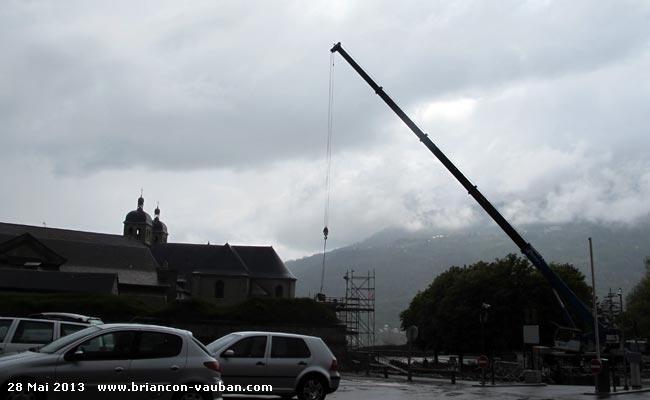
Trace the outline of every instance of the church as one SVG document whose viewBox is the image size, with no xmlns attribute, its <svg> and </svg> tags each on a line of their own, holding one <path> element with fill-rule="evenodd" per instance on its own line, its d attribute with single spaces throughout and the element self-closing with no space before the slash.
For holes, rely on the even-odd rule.
<svg viewBox="0 0 650 400">
<path fill-rule="evenodd" d="M 153 220 L 144 208 L 144 198 L 139 196 L 136 210 L 128 212 L 123 222 L 123 234 L 119 235 L 4 223 L 0 223 L 0 292 L 59 293 L 98 293 L 134 297 L 151 304 L 163 304 L 172 300 L 196 297 L 218 304 L 232 305 L 252 297 L 294 297 L 296 279 L 271 246 L 257 246 L 168 243 L 168 227 L 161 221 L 159 207 L 155 208 Z"/>
</svg>

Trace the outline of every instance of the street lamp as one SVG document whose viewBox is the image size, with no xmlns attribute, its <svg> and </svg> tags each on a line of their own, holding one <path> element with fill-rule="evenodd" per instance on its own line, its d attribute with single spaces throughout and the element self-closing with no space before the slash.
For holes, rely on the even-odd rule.
<svg viewBox="0 0 650 400">
<path fill-rule="evenodd" d="M 627 362 L 626 351 L 627 353 L 626 347 L 623 323 L 623 305 L 622 290 L 623 289 L 619 288 L 617 294 L 619 298 L 620 309 L 619 318 L 621 336 L 620 341 L 621 339 L 623 353 L 624 373 L 624 390 L 629 390 L 627 368 Z"/>
<path fill-rule="evenodd" d="M 484 325 L 488 318 L 488 311 L 491 307 L 491 305 L 486 303 L 482 303 L 481 308 L 480 314 L 479 319 L 480 317 L 481 331 L 481 352 L 485 354 L 485 340 Z"/>
</svg>

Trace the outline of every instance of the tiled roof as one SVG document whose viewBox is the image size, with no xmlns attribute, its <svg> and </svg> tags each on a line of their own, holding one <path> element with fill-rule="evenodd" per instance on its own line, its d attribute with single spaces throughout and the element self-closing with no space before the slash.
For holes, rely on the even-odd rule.
<svg viewBox="0 0 650 400">
<path fill-rule="evenodd" d="M 61 267 L 62 271 L 86 273 L 98 269 L 115 271 L 120 275 L 120 283 L 142 283 L 151 285 L 156 283 L 150 281 L 153 275 L 146 279 L 142 276 L 154 274 L 159 266 L 174 268 L 180 275 L 196 272 L 264 279 L 287 279 L 296 280 L 295 276 L 289 271 L 273 248 L 269 246 L 242 246 L 169 243 L 158 243 L 151 248 L 134 238 L 117 235 L 4 223 L 0 223 L 0 243 L 14 239 L 19 236 L 28 233 L 53 251 L 68 260 Z"/>
<path fill-rule="evenodd" d="M 14 237 L 25 233 L 29 233 L 40 240 L 50 239 L 61 240 L 65 240 L 79 242 L 100 243 L 110 245 L 142 247 L 147 247 L 138 240 L 120 235 L 90 232 L 45 227 L 5 223 L 0 222 L 0 235 Z"/>
<path fill-rule="evenodd" d="M 46 246 L 67 260 L 64 266 L 73 267 L 85 267 L 121 270 L 136 270 L 154 272 L 158 266 L 148 247 L 142 243 L 132 238 L 116 235 L 23 225 L 0 223 L 0 243 L 8 241 L 20 235 L 28 233 L 40 241 Z"/>
<path fill-rule="evenodd" d="M 239 246 L 233 245 L 231 247 L 239 256 L 244 262 L 250 272 L 251 276 L 257 278 L 287 279 L 296 280 L 296 278 L 285 265 L 276 252 L 271 246 Z"/>
<path fill-rule="evenodd" d="M 191 272 L 212 273 L 221 275 L 240 276 L 250 276 L 249 271 L 236 254 L 232 252 L 229 246 L 174 243 L 163 243 L 152 246 L 152 252 L 159 265 L 167 265 L 171 269 L 175 269 L 179 275 L 193 273 Z"/>
<path fill-rule="evenodd" d="M 165 243 L 152 246 L 152 252 L 161 266 L 166 264 L 171 268 L 177 270 L 179 274 L 186 274 L 194 272 L 211 273 L 222 275 L 241 276 L 246 276 L 254 278 L 283 279 L 297 280 L 286 267 L 272 247 L 244 246 L 216 245 Z"/>
<path fill-rule="evenodd" d="M 117 280 L 117 274 L 97 273 L 77 273 L 37 271 L 9 268 L 0 268 L 0 289 L 20 291 L 53 292 L 80 292 L 112 294 L 114 288 L 116 288 Z"/>
</svg>

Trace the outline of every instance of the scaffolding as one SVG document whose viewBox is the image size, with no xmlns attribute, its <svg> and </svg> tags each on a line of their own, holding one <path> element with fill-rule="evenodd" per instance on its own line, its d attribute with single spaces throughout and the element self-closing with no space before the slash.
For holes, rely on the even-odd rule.
<svg viewBox="0 0 650 400">
<path fill-rule="evenodd" d="M 346 327 L 346 339 L 348 350 L 364 348 L 369 349 L 374 349 L 375 343 L 375 274 L 374 270 L 364 275 L 355 275 L 355 270 L 350 270 L 345 273 L 344 278 L 346 286 L 346 295 L 342 298 L 326 297 L 322 294 L 317 295 L 317 300 L 324 302 L 336 311 L 338 319 L 345 323 Z"/>
<path fill-rule="evenodd" d="M 353 348 L 365 348 L 374 349 L 375 343 L 375 272 L 368 272 L 366 276 L 354 276 L 354 269 L 345 273 L 344 279 L 346 282 L 346 308 L 339 313 L 346 324 L 347 328 L 347 335 L 348 347 Z"/>
</svg>

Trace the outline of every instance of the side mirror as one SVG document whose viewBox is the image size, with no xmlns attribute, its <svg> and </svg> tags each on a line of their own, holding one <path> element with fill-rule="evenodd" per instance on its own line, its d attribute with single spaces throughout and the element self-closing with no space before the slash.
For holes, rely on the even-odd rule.
<svg viewBox="0 0 650 400">
<path fill-rule="evenodd" d="M 222 357 L 227 358 L 232 357 L 236 354 L 235 353 L 233 350 L 229 349 L 230 350 L 226 350 L 223 354 L 222 352 Z"/>
<path fill-rule="evenodd" d="M 84 354 L 83 350 L 79 349 L 77 349 L 73 351 L 69 351 L 69 352 L 65 354 L 64 359 L 67 361 L 77 361 L 82 359 L 84 355 Z"/>
</svg>

